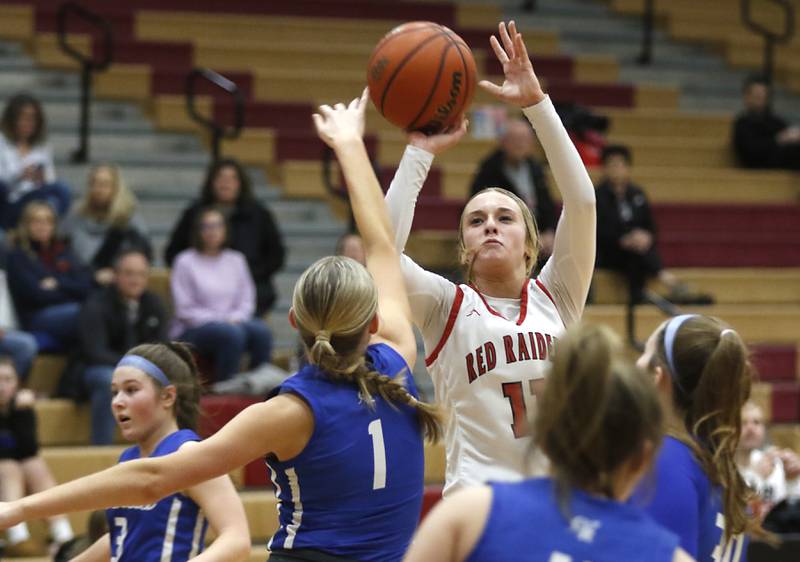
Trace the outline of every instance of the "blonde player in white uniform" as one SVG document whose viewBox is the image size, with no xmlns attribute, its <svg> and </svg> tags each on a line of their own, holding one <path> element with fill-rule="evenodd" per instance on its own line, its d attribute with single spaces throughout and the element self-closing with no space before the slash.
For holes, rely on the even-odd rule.
<svg viewBox="0 0 800 562">
<path fill-rule="evenodd" d="M 457 285 L 419 266 L 404 255 L 402 265 L 415 324 L 422 330 L 427 365 L 434 382 L 436 400 L 449 411 L 445 437 L 447 462 L 445 492 L 491 480 L 506 481 L 519 480 L 531 473 L 526 454 L 530 444 L 525 421 L 532 413 L 549 364 L 552 347 L 565 328 L 580 319 L 588 292 L 595 260 L 596 213 L 593 185 L 548 96 L 542 90 L 514 23 L 499 25 L 502 46 L 494 36 L 490 41 L 506 75 L 502 87 L 484 81 L 479 85 L 502 100 L 520 107 L 538 133 L 563 200 L 563 211 L 555 234 L 554 251 L 537 280 L 529 279 L 537 255 L 537 232 L 529 209 L 519 198 L 503 190 L 489 189 L 476 194 L 465 206 L 459 226 L 461 257 L 469 284 Z M 435 154 L 455 143 L 465 130 L 429 139 L 414 133 L 386 198 L 394 224 L 398 249 L 403 250 L 410 230 L 415 202 Z"/>
</svg>

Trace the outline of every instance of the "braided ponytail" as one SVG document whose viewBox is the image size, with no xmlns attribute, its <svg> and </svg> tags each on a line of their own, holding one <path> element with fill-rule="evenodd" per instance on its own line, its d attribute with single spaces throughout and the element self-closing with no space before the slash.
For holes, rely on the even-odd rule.
<svg viewBox="0 0 800 562">
<path fill-rule="evenodd" d="M 376 394 L 391 404 L 405 404 L 415 409 L 426 438 L 435 443 L 442 435 L 442 415 L 437 407 L 417 400 L 404 386 L 407 369 L 392 377 L 379 373 L 367 365 L 363 351 L 364 336 L 377 310 L 377 291 L 371 277 L 365 268 L 350 258 L 335 256 L 321 259 L 309 268 L 297 282 L 293 297 L 293 309 L 298 328 L 307 350 L 310 363 L 317 366 L 331 379 L 355 384 L 368 407 L 373 408 Z"/>
</svg>

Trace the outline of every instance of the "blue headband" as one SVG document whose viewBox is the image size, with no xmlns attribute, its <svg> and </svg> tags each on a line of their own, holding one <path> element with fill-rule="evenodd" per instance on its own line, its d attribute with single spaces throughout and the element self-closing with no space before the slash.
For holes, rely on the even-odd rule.
<svg viewBox="0 0 800 562">
<path fill-rule="evenodd" d="M 164 387 L 173 386 L 162 370 L 152 362 L 145 358 L 137 355 L 126 355 L 118 362 L 117 367 L 129 366 L 140 370 L 156 380 L 164 386 Z"/>
<path fill-rule="evenodd" d="M 679 329 L 686 320 L 699 316 L 695 314 L 684 314 L 672 318 L 667 325 L 664 331 L 664 339 L 665 353 L 672 378 L 677 384 L 677 372 L 674 361 L 673 354 L 674 341 Z"/>
</svg>

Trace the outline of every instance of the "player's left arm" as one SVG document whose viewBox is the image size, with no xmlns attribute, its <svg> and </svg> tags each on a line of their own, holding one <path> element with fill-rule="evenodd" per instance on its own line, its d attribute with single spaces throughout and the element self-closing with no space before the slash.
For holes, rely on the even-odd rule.
<svg viewBox="0 0 800 562">
<path fill-rule="evenodd" d="M 70 562 L 108 562 L 111 556 L 110 535 L 107 533 L 101 537 L 86 550 L 71 560 Z"/>
<path fill-rule="evenodd" d="M 190 488 L 186 493 L 200 508 L 216 535 L 216 539 L 206 550 L 192 560 L 199 562 L 234 562 L 246 559 L 249 555 L 251 545 L 249 528 L 243 505 L 228 475 L 212 479 Z M 198 445 L 194 442 L 187 442 L 181 449 Z"/>
<path fill-rule="evenodd" d="M 403 562 L 426 562 L 433 560 L 444 562 L 461 562 L 467 559 L 480 539 L 489 516 L 492 500 L 491 488 L 484 486 L 462 490 L 439 503 L 424 520 L 415 535 L 405 557 Z"/>
</svg>

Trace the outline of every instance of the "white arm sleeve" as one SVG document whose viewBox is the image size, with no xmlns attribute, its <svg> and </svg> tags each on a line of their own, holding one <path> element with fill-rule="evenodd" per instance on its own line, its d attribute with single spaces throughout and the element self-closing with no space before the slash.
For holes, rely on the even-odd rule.
<svg viewBox="0 0 800 562">
<path fill-rule="evenodd" d="M 596 240 L 596 208 L 594 187 L 577 151 L 567 133 L 548 96 L 538 104 L 524 109 L 524 113 L 534 127 L 545 152 L 556 183 L 562 195 L 563 209 L 556 229 L 553 252 L 538 278 L 552 294 L 562 319 L 567 326 L 579 321 L 584 308 L 594 268 Z"/>
<path fill-rule="evenodd" d="M 401 258 L 401 266 L 414 322 L 422 333 L 427 352 L 430 352 L 437 343 L 443 332 L 456 291 L 453 283 L 434 273 L 425 270 L 404 254 Z M 408 145 L 405 151 L 395 176 L 386 195 L 386 202 L 395 233 L 395 241 L 398 252 L 403 252 L 412 226 L 416 201 L 435 156 L 427 151 Z"/>
<path fill-rule="evenodd" d="M 403 252 L 411 230 L 414 216 L 414 210 L 418 195 L 421 190 L 434 158 L 434 155 L 422 149 L 409 145 L 406 148 L 398 168 L 387 193 L 385 199 L 395 233 L 395 241 L 398 254 Z"/>
</svg>

